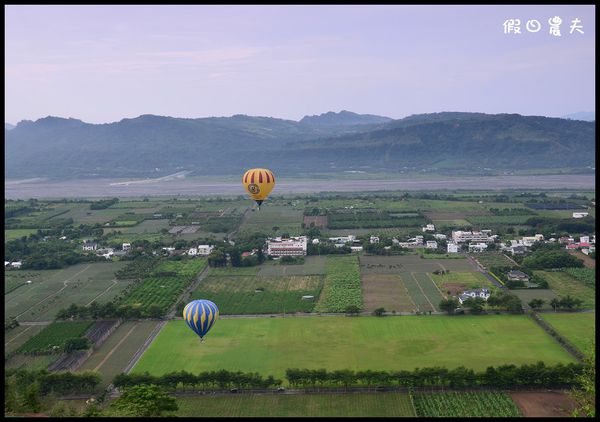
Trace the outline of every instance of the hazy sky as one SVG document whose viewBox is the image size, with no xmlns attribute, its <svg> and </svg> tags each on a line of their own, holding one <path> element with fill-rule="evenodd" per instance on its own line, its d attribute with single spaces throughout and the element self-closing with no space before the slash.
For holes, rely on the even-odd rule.
<svg viewBox="0 0 600 422">
<path fill-rule="evenodd" d="M 401 118 L 411 114 L 444 111 L 472 111 L 554 116 L 595 109 L 595 6 L 390 6 L 5 6 L 5 122 L 16 123 L 23 119 L 35 120 L 48 115 L 77 118 L 92 123 L 111 122 L 146 114 L 186 117 L 228 116 L 235 114 L 259 115 L 298 120 L 303 116 L 343 110 Z M 521 34 L 504 34 L 503 22 L 509 19 L 520 19 Z M 550 34 L 548 18 L 561 17 L 560 38 Z M 542 23 L 539 32 L 528 32 L 525 23 L 534 19 Z M 584 34 L 569 29 L 574 18 L 580 19 Z"/>
</svg>

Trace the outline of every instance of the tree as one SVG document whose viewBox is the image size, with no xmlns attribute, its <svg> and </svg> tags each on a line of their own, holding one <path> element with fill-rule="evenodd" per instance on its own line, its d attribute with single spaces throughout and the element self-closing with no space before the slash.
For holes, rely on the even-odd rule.
<svg viewBox="0 0 600 422">
<path fill-rule="evenodd" d="M 161 318 L 163 313 L 161 307 L 157 304 L 153 304 L 148 307 L 148 316 L 151 318 Z"/>
<path fill-rule="evenodd" d="M 175 398 L 171 397 L 165 390 L 158 386 L 153 384 L 148 385 L 138 385 L 131 387 L 125 388 L 121 395 L 112 406 L 119 416 L 148 417 L 155 417 L 160 416 L 167 411 L 175 411 L 179 409 Z"/>
<path fill-rule="evenodd" d="M 463 302 L 463 306 L 469 308 L 470 312 L 473 314 L 480 314 L 483 312 L 484 306 L 486 302 L 483 298 L 479 297 L 470 297 Z"/>
<path fill-rule="evenodd" d="M 577 402 L 577 408 L 573 411 L 572 416 L 577 417 L 583 416 L 586 417 L 595 417 L 595 342 L 593 342 L 587 356 L 584 360 L 584 368 L 581 375 L 578 376 L 577 379 L 579 386 L 573 389 L 570 394 L 573 399 Z"/>
<path fill-rule="evenodd" d="M 39 390 L 39 386 L 37 382 L 34 382 L 29 385 L 22 396 L 20 401 L 20 405 L 23 410 L 30 412 L 38 413 L 41 409 L 42 404 L 40 399 Z"/>
<path fill-rule="evenodd" d="M 355 316 L 359 314 L 360 313 L 360 309 L 358 306 L 354 305 L 347 305 L 345 309 L 345 313 L 348 315 Z"/>
<path fill-rule="evenodd" d="M 558 307 L 560 307 L 560 300 L 558 298 L 553 298 L 549 303 L 554 309 L 556 313 Z"/>
<path fill-rule="evenodd" d="M 545 302 L 545 300 L 537 298 L 536 299 L 532 299 L 528 304 L 534 310 L 542 307 Z"/>
<path fill-rule="evenodd" d="M 208 256 L 208 263 L 210 267 L 221 267 L 225 266 L 227 261 L 224 252 L 220 250 L 213 250 Z"/>
<path fill-rule="evenodd" d="M 458 307 L 459 303 L 457 299 L 453 297 L 449 297 L 448 299 L 444 299 L 440 301 L 439 308 L 444 311 L 448 313 L 448 315 L 452 315 Z"/>
<path fill-rule="evenodd" d="M 376 316 L 380 317 L 384 315 L 386 311 L 384 307 L 379 307 L 381 308 L 378 308 L 373 311 L 373 315 Z"/>
<path fill-rule="evenodd" d="M 83 337 L 84 338 L 70 338 L 66 340 L 63 347 L 65 352 L 68 353 L 78 350 L 86 350 L 91 347 L 91 343 L 87 338 Z"/>
</svg>

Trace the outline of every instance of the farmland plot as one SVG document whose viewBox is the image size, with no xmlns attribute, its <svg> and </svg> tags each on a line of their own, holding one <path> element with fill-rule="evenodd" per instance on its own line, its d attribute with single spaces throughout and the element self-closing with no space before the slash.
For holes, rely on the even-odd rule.
<svg viewBox="0 0 600 422">
<path fill-rule="evenodd" d="M 416 307 L 409 294 L 405 285 L 399 275 L 378 275 L 372 274 L 361 276 L 362 281 L 364 310 L 370 312 L 378 308 L 383 307 L 387 311 L 408 312 L 412 312 Z"/>
<path fill-rule="evenodd" d="M 420 284 L 415 277 L 413 273 L 404 272 L 399 274 L 400 275 L 407 289 L 407 290 L 416 306 L 416 311 L 426 312 L 431 311 L 436 311 L 436 308 L 432 301 L 425 294 Z"/>
<path fill-rule="evenodd" d="M 472 265 L 468 260 L 460 259 L 423 259 L 416 255 L 402 255 L 400 256 L 362 256 L 359 258 L 360 262 L 361 273 L 366 274 L 396 274 L 400 272 L 432 272 L 436 270 L 465 271 L 475 271 Z"/>
<path fill-rule="evenodd" d="M 308 276 L 266 277 L 244 276 L 218 277 L 210 276 L 201 282 L 198 288 L 192 295 L 192 299 L 205 299 L 213 301 L 219 308 L 221 314 L 247 314 L 311 312 L 323 286 L 322 276 Z M 314 296 L 312 300 L 303 300 L 301 296 Z"/>
<path fill-rule="evenodd" d="M 549 284 L 550 289 L 554 291 L 560 298 L 568 295 L 583 300 L 583 309 L 595 309 L 595 290 L 588 287 L 565 272 L 561 271 L 556 272 L 550 271 L 534 271 L 534 273 L 543 277 Z"/>
<path fill-rule="evenodd" d="M 259 276 L 275 276 L 298 275 L 321 275 L 325 274 L 325 268 L 326 256 L 306 256 L 304 264 L 287 265 L 283 265 L 278 261 L 268 261 L 262 264 L 258 273 Z"/>
<path fill-rule="evenodd" d="M 445 392 L 427 393 L 426 392 L 414 394 L 414 402 L 417 415 L 421 417 L 517 417 L 521 416 L 519 409 L 509 396 L 505 393 L 501 392 Z"/>
</svg>

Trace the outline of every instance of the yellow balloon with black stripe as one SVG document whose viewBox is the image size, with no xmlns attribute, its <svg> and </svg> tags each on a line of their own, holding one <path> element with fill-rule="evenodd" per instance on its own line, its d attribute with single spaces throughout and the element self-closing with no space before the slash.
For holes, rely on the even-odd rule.
<svg viewBox="0 0 600 422">
<path fill-rule="evenodd" d="M 203 342 L 203 338 L 212 327 L 216 321 L 219 315 L 219 311 L 216 305 L 212 302 L 208 300 L 194 300 L 186 305 L 183 311 L 183 318 L 191 329 L 200 337 Z"/>
<path fill-rule="evenodd" d="M 271 170 L 261 168 L 254 168 L 245 172 L 242 178 L 242 182 L 246 190 L 252 199 L 258 204 L 259 208 L 263 201 L 265 200 L 272 190 L 275 184 L 275 177 Z"/>
</svg>

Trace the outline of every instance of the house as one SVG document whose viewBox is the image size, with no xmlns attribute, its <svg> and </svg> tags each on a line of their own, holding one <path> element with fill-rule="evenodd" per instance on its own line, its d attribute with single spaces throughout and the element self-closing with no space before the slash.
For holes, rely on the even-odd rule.
<svg viewBox="0 0 600 422">
<path fill-rule="evenodd" d="M 5 268 L 9 266 L 10 266 L 11 261 L 10 263 L 10 261 L 5 261 Z"/>
<path fill-rule="evenodd" d="M 332 237 L 328 238 L 329 240 L 330 241 L 337 244 L 343 244 L 351 242 L 352 242 L 357 239 L 356 238 L 354 235 L 346 235 L 348 236 L 336 237 Z"/>
<path fill-rule="evenodd" d="M 303 256 L 307 255 L 307 236 L 300 236 L 298 237 L 291 237 L 288 239 L 284 239 L 280 237 L 267 239 L 267 254 L 270 256 Z"/>
<path fill-rule="evenodd" d="M 573 212 L 572 215 L 573 218 L 583 218 L 587 216 L 588 216 L 589 213 L 587 212 Z"/>
<path fill-rule="evenodd" d="M 429 249 L 437 249 L 438 245 L 436 241 L 427 241 L 426 244 L 426 248 Z"/>
<path fill-rule="evenodd" d="M 66 236 L 62 236 L 58 239 L 62 240 L 66 240 L 68 238 Z"/>
<path fill-rule="evenodd" d="M 122 243 L 122 249 L 123 251 L 127 251 L 131 249 L 131 243 Z"/>
<path fill-rule="evenodd" d="M 447 253 L 458 253 L 458 245 L 454 243 L 449 242 L 448 244 L 447 242 Z"/>
<path fill-rule="evenodd" d="M 22 265 L 22 261 L 14 261 L 10 263 L 11 268 L 20 269 Z"/>
<path fill-rule="evenodd" d="M 544 236 L 541 234 L 537 234 L 534 236 L 523 236 L 521 240 L 523 245 L 528 246 L 532 246 L 534 242 L 540 242 L 544 240 Z"/>
<path fill-rule="evenodd" d="M 579 240 L 581 244 L 582 243 L 589 243 L 590 241 L 590 237 L 588 236 L 581 236 Z"/>
<path fill-rule="evenodd" d="M 198 255 L 198 248 L 194 247 L 193 247 L 189 249 L 188 248 L 187 255 L 191 256 L 195 256 Z"/>
<path fill-rule="evenodd" d="M 106 249 L 98 250 L 97 253 L 100 256 L 102 256 L 107 259 L 111 259 L 114 254 L 114 250 L 112 248 L 108 248 Z"/>
<path fill-rule="evenodd" d="M 486 248 L 487 250 L 487 244 L 485 243 L 470 243 L 468 247 L 469 252 L 483 252 Z"/>
<path fill-rule="evenodd" d="M 569 237 L 567 236 L 563 236 L 561 237 L 560 237 L 558 241 L 559 241 L 560 244 L 568 244 L 569 242 Z"/>
<path fill-rule="evenodd" d="M 446 240 L 447 238 L 448 237 L 444 234 L 433 234 L 433 237 L 438 240 Z"/>
<path fill-rule="evenodd" d="M 197 253 L 198 255 L 207 256 L 213 251 L 214 247 L 213 245 L 198 245 L 197 249 Z"/>
<path fill-rule="evenodd" d="M 482 242 L 489 243 L 493 242 L 493 238 L 492 240 L 488 234 L 492 232 L 488 230 L 483 231 L 452 231 L 452 238 L 455 243 L 463 243 L 468 241 L 473 242 Z"/>
<path fill-rule="evenodd" d="M 380 243 L 378 242 L 380 241 L 379 237 L 375 236 L 370 236 L 370 244 Z"/>
<path fill-rule="evenodd" d="M 363 250 L 363 246 L 350 246 L 351 251 L 354 252 L 359 252 Z"/>
<path fill-rule="evenodd" d="M 461 304 L 466 300 L 470 298 L 473 298 L 480 297 L 487 301 L 490 295 L 490 291 L 488 289 L 482 288 L 484 289 L 477 289 L 464 291 L 463 293 L 458 296 L 458 299 Z"/>
<path fill-rule="evenodd" d="M 425 232 L 430 231 L 428 232 L 432 232 L 435 231 L 435 227 L 434 224 L 428 224 L 424 227 L 422 227 L 422 231 Z"/>
<path fill-rule="evenodd" d="M 95 242 L 88 242 L 86 241 L 83 245 L 83 250 L 86 251 L 93 251 L 97 250 L 97 248 L 98 244 Z"/>
<path fill-rule="evenodd" d="M 566 245 L 566 249 L 569 250 L 576 250 L 578 248 L 578 244 L 574 243 L 569 243 L 571 244 Z"/>
<path fill-rule="evenodd" d="M 315 245 L 320 243 L 319 239 L 318 238 L 314 238 L 313 240 L 312 238 L 312 244 Z"/>
<path fill-rule="evenodd" d="M 527 250 L 526 246 L 522 245 L 514 245 L 510 247 L 509 251 L 514 255 L 521 255 L 526 253 L 527 251 Z"/>
<path fill-rule="evenodd" d="M 528 281 L 529 281 L 529 276 L 525 273 L 522 272 L 518 270 L 511 270 L 507 273 L 507 277 L 509 280 Z"/>
</svg>

